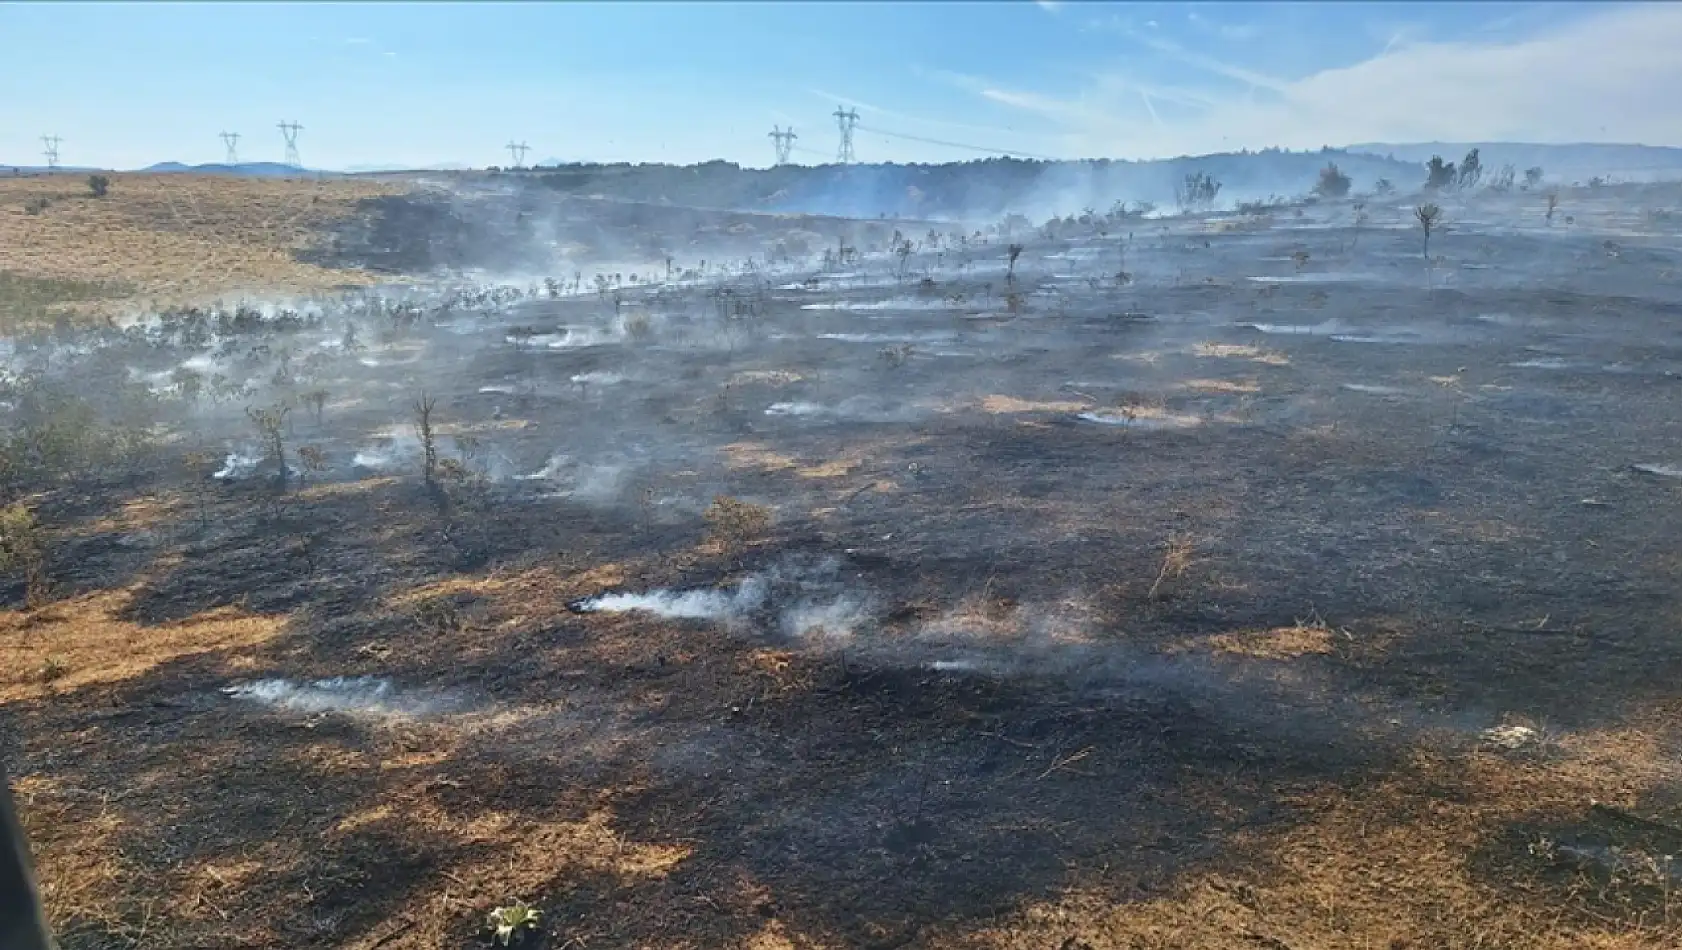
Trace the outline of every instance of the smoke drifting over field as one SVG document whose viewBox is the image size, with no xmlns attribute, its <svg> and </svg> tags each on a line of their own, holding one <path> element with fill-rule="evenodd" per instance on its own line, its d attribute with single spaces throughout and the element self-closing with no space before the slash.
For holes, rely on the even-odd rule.
<svg viewBox="0 0 1682 950">
<path fill-rule="evenodd" d="M 130 322 L 33 326 L 0 346 L 0 483 L 22 507 L 1 512 L 0 697 L 38 800 L 63 810 L 42 853 L 82 873 L 84 842 L 116 857 L 78 906 L 110 909 L 73 939 L 169 946 L 473 946 L 490 905 L 517 896 L 543 906 L 547 945 L 1101 946 L 1188 932 L 1187 947 L 1355 945 L 1615 946 L 1662 916 L 1640 900 L 1560 915 L 1548 903 L 1595 899 L 1538 855 L 1536 832 L 1591 857 L 1616 831 L 1563 827 L 1591 800 L 1671 801 L 1678 641 L 1676 400 L 1682 395 L 1682 188 L 1654 186 L 1373 195 L 1354 168 L 1355 198 L 1235 206 L 1236 178 L 1209 212 L 1139 207 L 1150 195 L 1042 175 L 1002 202 L 936 189 L 953 217 L 841 219 L 696 209 L 682 190 L 588 199 L 526 177 L 387 201 L 322 258 L 385 269 L 378 286 L 134 314 Z M 1538 919 L 1595 921 L 1552 941 L 1526 939 Z M 1415 209 L 1441 206 L 1427 254 Z"/>
<path fill-rule="evenodd" d="M 572 604 L 580 615 L 711 622 L 798 650 L 847 652 L 862 661 L 956 673 L 1087 673 L 1137 667 L 1137 652 L 1112 642 L 1129 611 L 1104 592 L 1124 588 L 1150 612 L 1181 579 L 1157 551 L 1172 525 L 1135 539 L 1122 568 L 1070 541 L 1110 530 L 1098 513 L 1134 488 L 1135 467 L 1197 447 L 1318 433 L 1347 400 L 1424 404 L 1425 455 L 1469 412 L 1537 412 L 1424 368 L 1445 353 L 1507 373 L 1505 385 L 1548 387 L 1548 373 L 1657 376 L 1678 371 L 1661 351 L 1594 334 L 1568 358 L 1544 353 L 1556 328 L 1528 306 L 1539 278 L 1591 295 L 1626 288 L 1633 268 L 1678 261 L 1673 235 L 1636 210 L 1674 195 L 1582 193 L 1572 198 L 1575 225 L 1554 227 L 1523 194 L 1454 201 L 1437 262 L 1418 254 L 1409 201 L 1289 203 L 1243 215 L 1143 216 L 1120 206 L 1100 215 L 989 224 L 795 218 L 644 205 L 500 185 L 495 189 L 388 200 L 336 253 L 382 269 L 456 272 L 318 298 L 152 313 L 124 328 L 19 338 L 9 361 L 13 426 L 22 433 L 56 411 L 91 412 L 132 455 L 88 454 L 96 473 L 180 454 L 140 444 L 158 431 L 212 459 L 192 475 L 261 497 L 284 464 L 291 489 L 391 476 L 455 498 L 444 533 L 463 563 L 516 555 L 459 512 L 537 505 L 645 533 L 655 547 L 702 543 L 716 497 L 736 498 L 767 513 L 755 537 L 709 542 L 744 559 L 708 578 L 597 592 Z M 966 604 L 981 566 L 1003 564 L 1023 604 L 1068 596 L 1098 604 L 1084 613 Z M 1064 180 L 1062 169 L 1033 180 L 1027 204 L 1058 204 L 1101 180 Z M 1326 361 L 1310 389 L 1277 386 L 1303 359 Z M 561 263 L 574 243 L 620 270 Z M 782 561 L 781 542 L 821 549 L 814 562 Z M 325 703 L 333 688 L 308 687 L 286 703 Z M 1395 475 L 1384 492 L 1439 491 Z M 1653 306 L 1675 306 L 1673 290 L 1652 287 Z"/>
</svg>

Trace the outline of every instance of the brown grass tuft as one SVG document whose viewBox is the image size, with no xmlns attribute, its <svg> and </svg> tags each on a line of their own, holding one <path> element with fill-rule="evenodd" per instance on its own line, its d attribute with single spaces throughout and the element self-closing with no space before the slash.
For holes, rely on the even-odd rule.
<svg viewBox="0 0 1682 950">
<path fill-rule="evenodd" d="M 277 637 L 285 626 L 285 617 L 256 616 L 232 607 L 221 607 L 181 620 L 149 627 L 120 618 L 133 595 L 133 589 L 91 593 L 35 612 L 0 611 L 0 702 L 37 698 L 51 692 L 131 679 L 167 661 L 188 655 L 254 646 Z M 43 669 L 56 670 L 52 677 L 41 676 Z"/>
<path fill-rule="evenodd" d="M 1289 365 L 1290 361 L 1288 356 L 1282 352 L 1266 350 L 1247 344 L 1225 344 L 1210 342 L 1203 342 L 1194 346 L 1192 353 L 1198 357 L 1215 358 L 1245 359 L 1266 365 L 1282 366 Z"/>
</svg>

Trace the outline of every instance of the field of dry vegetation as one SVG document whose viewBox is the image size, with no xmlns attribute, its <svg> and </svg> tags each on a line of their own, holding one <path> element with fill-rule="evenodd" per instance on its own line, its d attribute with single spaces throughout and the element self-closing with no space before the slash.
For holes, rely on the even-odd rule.
<svg viewBox="0 0 1682 950">
<path fill-rule="evenodd" d="M 560 286 L 356 291 L 304 312 L 175 312 L 152 326 L 19 343 L 0 419 L 0 745 L 36 855 L 45 903 L 66 950 L 424 950 L 491 946 L 487 914 L 522 900 L 543 913 L 517 947 L 1005 950 L 1658 950 L 1682 946 L 1682 675 L 1679 408 L 1682 233 L 1636 230 L 1629 197 L 1568 193 L 1571 230 L 1518 199 L 1454 202 L 1428 261 L 1403 201 L 1359 221 L 1324 203 L 1234 227 L 1187 218 L 1018 238 L 936 234 L 913 252 L 723 269 L 567 291 Z M 0 179 L 0 293 L 47 314 L 249 292 L 314 293 L 370 279 L 293 257 L 390 184 L 119 175 L 97 200 L 79 179 Z"/>
<path fill-rule="evenodd" d="M 302 294 L 369 282 L 365 274 L 301 264 L 293 254 L 319 240 L 325 227 L 355 213 L 358 199 L 399 192 L 402 186 L 356 179 L 284 180 L 184 174 L 112 174 L 107 195 L 94 198 L 85 175 L 8 177 L 0 169 L 0 316 L 32 322 L 57 313 L 124 313 L 137 307 L 200 303 L 228 294 Z"/>
</svg>

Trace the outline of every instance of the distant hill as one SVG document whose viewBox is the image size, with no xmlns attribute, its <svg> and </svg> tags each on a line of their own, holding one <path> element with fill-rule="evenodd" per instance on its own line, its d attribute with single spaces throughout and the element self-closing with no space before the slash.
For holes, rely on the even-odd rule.
<svg viewBox="0 0 1682 950">
<path fill-rule="evenodd" d="M 991 217 L 1014 211 L 1039 221 L 1048 216 L 1107 210 L 1116 202 L 1150 201 L 1165 209 L 1172 205 L 1176 185 L 1191 173 L 1207 173 L 1222 183 L 1221 205 L 1271 196 L 1289 197 L 1309 193 L 1324 165 L 1336 162 L 1358 191 L 1368 190 L 1382 177 L 1405 189 L 1422 175 L 1417 164 L 1333 149 L 1305 152 L 1267 150 L 1148 161 L 1042 161 L 1002 158 L 933 165 L 920 164 L 788 165 L 758 170 L 719 160 L 686 167 L 660 164 L 568 164 L 500 173 L 577 197 L 602 197 L 715 209 L 863 217 Z"/>
<path fill-rule="evenodd" d="M 1367 143 L 1348 146 L 1349 151 L 1389 157 L 1421 165 L 1435 155 L 1457 163 L 1474 147 L 1480 150 L 1480 162 L 1485 169 L 1499 168 L 1502 164 L 1511 164 L 1520 172 L 1531 167 L 1542 167 L 1545 180 L 1560 182 L 1584 181 L 1597 176 L 1629 181 L 1669 180 L 1682 178 L 1682 148 L 1624 144 L 1541 144 L 1498 142 Z"/>
<path fill-rule="evenodd" d="M 139 170 L 148 173 L 182 173 L 232 175 L 252 177 L 296 177 L 315 173 L 301 167 L 278 163 L 263 162 L 241 163 L 234 165 L 219 163 L 192 165 L 172 161 L 155 164 Z"/>
<path fill-rule="evenodd" d="M 79 166 L 58 166 L 50 171 L 46 166 L 28 165 L 21 165 L 13 166 L 0 163 L 0 176 L 9 175 L 14 173 L 22 175 L 37 175 L 49 173 L 63 175 L 86 174 L 104 170 L 95 167 Z"/>
</svg>

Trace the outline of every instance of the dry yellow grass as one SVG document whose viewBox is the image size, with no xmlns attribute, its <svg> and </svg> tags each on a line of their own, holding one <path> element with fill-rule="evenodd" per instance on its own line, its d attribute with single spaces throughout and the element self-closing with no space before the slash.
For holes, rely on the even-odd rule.
<svg viewBox="0 0 1682 950">
<path fill-rule="evenodd" d="M 1191 379 L 1180 384 L 1182 388 L 1198 392 L 1225 394 L 1252 394 L 1260 392 L 1260 386 L 1253 380 Z"/>
<path fill-rule="evenodd" d="M 754 470 L 768 472 L 782 471 L 796 467 L 796 463 L 792 458 L 772 450 L 762 443 L 752 442 L 739 442 L 725 445 L 722 450 L 725 455 L 728 467 L 734 470 Z"/>
<path fill-rule="evenodd" d="M 1217 653 L 1247 656 L 1266 659 L 1288 659 L 1306 655 L 1327 654 L 1333 652 L 1334 632 L 1323 624 L 1297 624 L 1292 626 L 1274 628 L 1269 630 L 1219 635 L 1208 640 L 1209 646 Z"/>
<path fill-rule="evenodd" d="M 371 283 L 372 277 L 361 272 L 328 269 L 296 261 L 293 254 L 317 240 L 325 227 L 355 213 L 358 199 L 402 192 L 402 185 L 354 179 L 267 179 L 137 173 L 112 175 L 108 196 L 92 198 L 84 177 L 75 175 L 0 179 L 0 271 L 33 278 L 123 283 L 133 294 L 120 301 L 91 301 L 73 305 L 81 311 L 118 312 L 143 300 L 157 305 L 208 301 L 218 296 L 245 292 L 306 293 L 343 285 Z M 24 206 L 42 198 L 50 203 L 37 214 L 27 214 Z"/>
<path fill-rule="evenodd" d="M 1601 912 L 1619 900 L 1618 884 L 1583 887 L 1563 902 L 1533 882 L 1494 872 L 1475 857 L 1513 827 L 1536 821 L 1584 819 L 1593 800 L 1630 805 L 1644 790 L 1671 781 L 1674 769 L 1656 736 L 1668 730 L 1622 728 L 1581 734 L 1561 740 L 1558 757 L 1547 764 L 1486 753 L 1450 756 L 1422 749 L 1398 772 L 1356 790 L 1306 787 L 1290 797 L 1315 817 L 1286 829 L 1244 832 L 1229 843 L 1242 858 L 1216 870 L 1185 876 L 1166 892 L 1143 901 L 1117 902 L 1097 890 L 1078 888 L 1058 898 L 1036 902 L 977 932 L 931 940 L 930 947 L 1011 950 L 1059 946 L 1207 950 L 1245 946 L 1318 950 L 1367 947 L 1400 950 L 1446 947 L 1633 950 L 1678 946 L 1682 917 L 1655 909 L 1644 922 Z M 1518 855 L 1518 878 L 1542 866 L 1540 859 Z"/>
<path fill-rule="evenodd" d="M 738 372 L 731 377 L 730 385 L 760 384 L 774 386 L 788 385 L 802 381 L 805 377 L 792 371 L 774 370 L 751 370 Z"/>
<path fill-rule="evenodd" d="M 285 625 L 285 617 L 255 616 L 231 607 L 218 608 L 178 621 L 148 627 L 120 617 L 133 593 L 132 589 L 96 592 L 35 611 L 0 611 L 0 703 L 36 698 L 56 690 L 72 690 L 89 685 L 125 681 L 173 659 L 195 654 L 257 645 L 278 636 Z"/>
<path fill-rule="evenodd" d="M 150 530 L 165 524 L 187 511 L 187 500 L 177 496 L 143 496 L 124 503 L 122 507 L 110 515 L 73 525 L 62 533 L 72 536 L 83 536 L 108 533 L 132 533 Z"/>
<path fill-rule="evenodd" d="M 366 494 L 398 484 L 401 480 L 395 476 L 382 476 L 353 481 L 312 484 L 297 491 L 295 497 L 310 500 L 316 500 Z"/>
<path fill-rule="evenodd" d="M 1205 342 L 1195 345 L 1192 351 L 1194 355 L 1207 358 L 1224 358 L 1245 359 L 1266 365 L 1284 366 L 1289 364 L 1289 357 L 1280 352 L 1265 350 L 1252 345 L 1242 344 L 1225 344 Z"/>
<path fill-rule="evenodd" d="M 1009 414 L 1039 412 L 1077 412 L 1089 408 L 1089 403 L 1082 401 L 1037 401 L 1025 400 L 1010 396 L 997 394 L 984 397 L 980 404 L 983 411 L 992 414 Z"/>
</svg>

